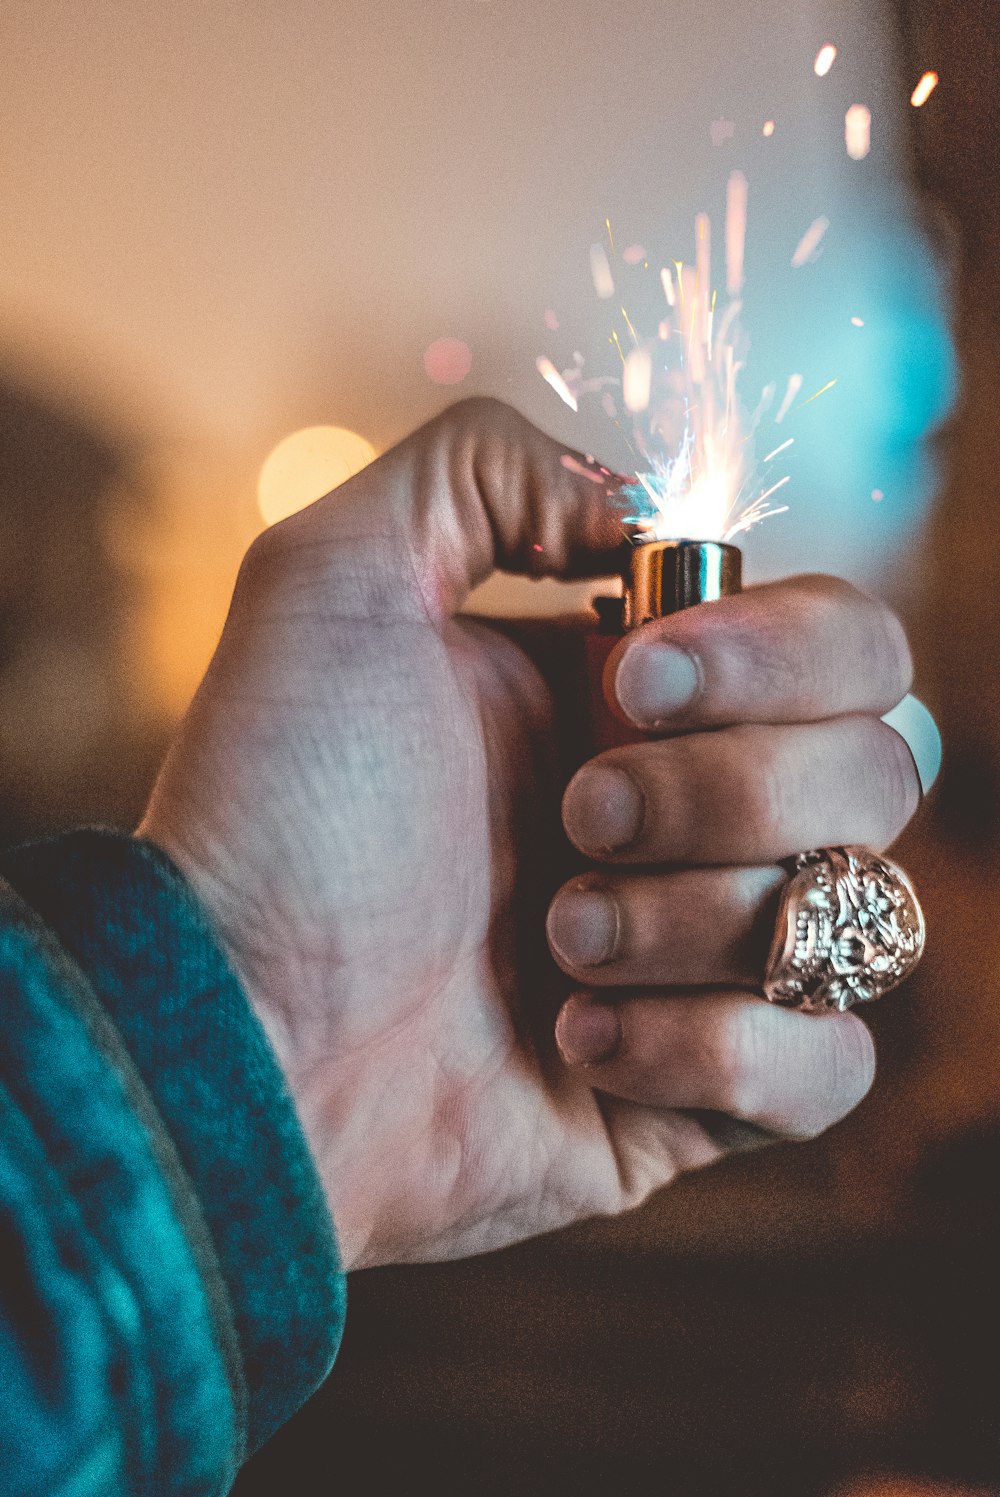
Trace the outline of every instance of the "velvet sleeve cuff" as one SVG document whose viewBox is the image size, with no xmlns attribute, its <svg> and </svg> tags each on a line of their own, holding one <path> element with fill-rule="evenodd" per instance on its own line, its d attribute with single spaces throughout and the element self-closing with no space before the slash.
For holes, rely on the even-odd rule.
<svg viewBox="0 0 1000 1497">
<path fill-rule="evenodd" d="M 82 831 L 0 854 L 0 874 L 39 915 L 87 977 L 111 1017 L 165 1125 L 201 1205 L 225 1284 L 241 1350 L 249 1401 L 248 1443 L 254 1450 L 299 1408 L 328 1374 L 338 1348 L 344 1320 L 345 1285 L 325 1197 L 282 1075 L 265 1036 L 188 885 L 171 862 L 150 844 L 112 832 Z"/>
</svg>

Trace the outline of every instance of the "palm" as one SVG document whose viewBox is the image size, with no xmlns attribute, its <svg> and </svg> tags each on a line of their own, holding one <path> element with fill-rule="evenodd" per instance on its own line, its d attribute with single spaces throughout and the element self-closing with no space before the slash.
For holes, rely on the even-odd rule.
<svg viewBox="0 0 1000 1497">
<path fill-rule="evenodd" d="M 473 403 L 447 413 L 337 493 L 270 532 L 248 556 L 219 649 L 161 774 L 142 828 L 187 870 L 208 906 L 285 1068 L 323 1179 L 349 1264 L 451 1256 L 482 1250 L 641 1199 L 683 1167 L 709 1162 L 719 1151 L 691 1118 L 600 1098 L 555 1057 L 551 1036 L 561 981 L 544 948 L 544 914 L 567 849 L 559 827 L 560 769 L 553 757 L 562 715 L 528 654 L 492 629 L 448 616 L 504 554 L 519 566 L 536 551 L 527 536 L 546 533 L 544 570 L 598 572 L 621 540 L 606 494 L 556 461 L 561 451 L 506 408 Z"/>
<path fill-rule="evenodd" d="M 193 707 L 181 741 L 182 776 L 166 765 L 144 831 L 169 822 L 176 856 L 215 871 L 209 904 L 288 1068 L 308 1066 L 296 1089 L 349 1262 L 362 1263 L 375 1239 L 380 1260 L 457 1256 L 530 1235 L 598 1211 L 616 1210 L 669 1178 L 660 1119 L 651 1177 L 629 1144 L 642 1153 L 646 1115 L 616 1103 L 615 1130 L 589 1087 L 563 1070 L 537 1035 L 550 1034 L 559 977 L 543 953 L 544 902 L 560 852 L 558 767 L 552 762 L 551 699 L 543 679 L 521 648 L 475 622 L 328 621 L 305 649 L 296 616 L 255 617 L 249 633 L 228 630 L 202 692 L 227 699 L 226 714 Z M 185 846 L 185 827 L 198 829 L 198 846 Z M 199 803 L 194 786 L 212 788 Z"/>
</svg>

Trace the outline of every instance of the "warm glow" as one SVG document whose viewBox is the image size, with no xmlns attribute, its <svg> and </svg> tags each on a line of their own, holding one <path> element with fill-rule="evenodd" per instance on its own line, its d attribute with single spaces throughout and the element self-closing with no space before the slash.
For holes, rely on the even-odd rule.
<svg viewBox="0 0 1000 1497">
<path fill-rule="evenodd" d="M 829 73 L 837 54 L 837 48 L 832 44 L 826 44 L 820 50 L 814 62 L 814 72 L 819 77 L 824 77 Z"/>
<path fill-rule="evenodd" d="M 365 438 L 349 430 L 333 426 L 314 426 L 294 432 L 277 444 L 263 464 L 258 483 L 258 505 L 265 523 L 271 525 L 302 509 L 346 481 L 376 458 L 377 452 Z"/>
<path fill-rule="evenodd" d="M 911 104 L 915 107 L 921 107 L 927 100 L 937 85 L 939 80 L 938 74 L 932 70 L 923 74 L 911 96 Z"/>
<path fill-rule="evenodd" d="M 772 137 L 775 131 L 775 120 L 767 120 L 763 126 L 762 133 L 764 137 Z"/>
</svg>

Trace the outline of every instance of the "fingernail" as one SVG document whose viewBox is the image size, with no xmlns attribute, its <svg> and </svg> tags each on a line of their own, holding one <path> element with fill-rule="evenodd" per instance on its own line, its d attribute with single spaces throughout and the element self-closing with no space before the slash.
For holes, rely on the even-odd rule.
<svg viewBox="0 0 1000 1497">
<path fill-rule="evenodd" d="M 619 912 L 617 903 L 609 893 L 595 888 L 568 888 L 557 895 L 549 912 L 548 931 L 550 942 L 560 957 L 571 967 L 600 965 L 615 955 L 619 937 Z"/>
<path fill-rule="evenodd" d="M 562 1058 L 570 1065 L 590 1065 L 611 1059 L 621 1043 L 623 1029 L 617 1009 L 582 998 L 570 998 L 563 1006 L 557 1018 L 555 1036 Z"/>
<path fill-rule="evenodd" d="M 691 704 L 700 687 L 700 676 L 696 660 L 685 650 L 665 643 L 634 644 L 623 656 L 615 677 L 615 692 L 622 711 L 640 726 L 653 726 Z"/>
<path fill-rule="evenodd" d="M 594 854 L 618 851 L 626 848 L 637 839 L 643 823 L 645 808 L 641 791 L 630 775 L 616 766 L 594 763 L 584 767 L 571 782 L 564 799 L 563 816 L 567 833 L 580 849 Z"/>
</svg>

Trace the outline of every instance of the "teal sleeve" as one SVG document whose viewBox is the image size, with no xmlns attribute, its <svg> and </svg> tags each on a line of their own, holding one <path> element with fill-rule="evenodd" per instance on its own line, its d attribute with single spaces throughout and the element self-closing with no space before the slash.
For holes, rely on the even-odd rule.
<svg viewBox="0 0 1000 1497">
<path fill-rule="evenodd" d="M 148 844 L 112 833 L 83 832 L 0 854 L 0 1005 L 6 1041 L 0 1062 L 0 1248 L 5 1266 L 0 1291 L 0 1485 L 5 1492 L 60 1497 L 109 1493 L 207 1494 L 227 1492 L 240 1462 L 301 1405 L 331 1369 L 344 1321 L 344 1283 L 325 1199 L 290 1098 L 266 1038 L 188 885 L 164 856 Z"/>
</svg>

